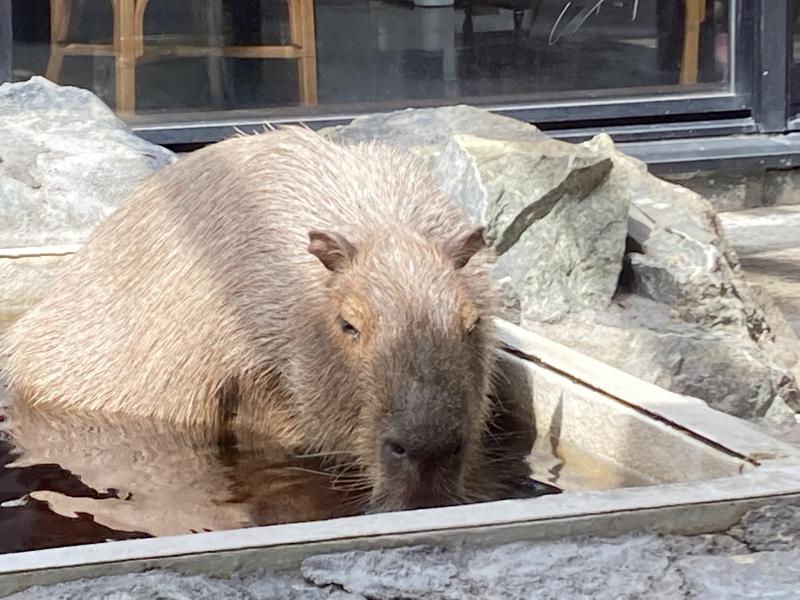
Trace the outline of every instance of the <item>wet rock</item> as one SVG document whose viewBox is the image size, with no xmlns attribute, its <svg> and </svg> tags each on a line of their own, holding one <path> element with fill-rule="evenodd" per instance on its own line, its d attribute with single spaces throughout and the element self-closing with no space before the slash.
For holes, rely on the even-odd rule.
<svg viewBox="0 0 800 600">
<path fill-rule="evenodd" d="M 794 424 L 794 412 L 800 405 L 791 342 L 776 343 L 777 312 L 762 292 L 745 279 L 736 253 L 727 245 L 711 205 L 694 192 L 649 175 L 644 164 L 619 152 L 605 135 L 576 146 L 549 139 L 532 126 L 468 107 L 412 110 L 357 119 L 349 125 L 325 130 L 330 138 L 346 141 L 380 139 L 405 148 L 425 159 L 445 190 L 460 203 L 470 218 L 487 226 L 497 256 L 493 272 L 504 287 L 504 317 L 668 389 L 701 398 L 719 410 L 764 423 L 781 431 Z"/>
</svg>

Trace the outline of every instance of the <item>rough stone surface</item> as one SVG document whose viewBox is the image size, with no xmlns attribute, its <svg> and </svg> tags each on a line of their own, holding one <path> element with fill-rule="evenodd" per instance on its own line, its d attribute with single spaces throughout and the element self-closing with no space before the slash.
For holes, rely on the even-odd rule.
<svg viewBox="0 0 800 600">
<path fill-rule="evenodd" d="M 727 244 L 712 206 L 695 192 L 649 175 L 643 163 L 619 153 L 606 135 L 576 146 L 552 140 L 531 126 L 465 106 L 439 109 L 410 110 L 358 119 L 346 126 L 324 130 L 326 135 L 340 141 L 382 140 L 405 148 L 427 160 L 442 186 L 461 204 L 469 218 L 486 225 L 497 256 L 494 272 L 506 291 L 505 317 L 652 382 L 681 393 L 698 396 L 717 409 L 782 430 L 794 424 L 794 411 L 800 406 L 795 373 L 794 334 L 779 343 L 783 319 L 764 293 L 746 280 L 736 253 Z"/>
<path fill-rule="evenodd" d="M 787 550 L 800 548 L 800 508 L 791 504 L 779 503 L 764 506 L 748 512 L 743 518 L 739 525 L 731 530 L 731 534 L 737 537 L 752 551 L 764 551 Z"/>
<path fill-rule="evenodd" d="M 638 377 L 679 393 L 706 399 L 713 407 L 728 413 L 754 418 L 766 416 L 776 395 L 770 360 L 756 343 L 722 330 L 709 330 L 699 324 L 682 321 L 666 305 L 641 297 L 630 295 L 620 297 L 607 311 L 584 311 L 569 316 L 556 324 L 527 324 L 534 331 L 591 355 Z M 790 418 L 786 425 L 794 423 Z"/>
<path fill-rule="evenodd" d="M 651 535 L 617 540 L 580 540 L 539 544 L 517 543 L 492 548 L 455 550 L 427 547 L 417 547 L 313 557 L 304 561 L 301 570 L 305 577 L 318 585 L 336 585 L 374 600 L 439 598 L 448 600 L 500 598 L 583 599 L 608 599 L 643 596 L 652 591 L 657 582 L 666 589 L 663 579 L 669 564 L 669 553 L 664 541 Z M 676 575 L 669 575 L 677 585 Z"/>
<path fill-rule="evenodd" d="M 764 204 L 783 205 L 796 205 L 800 204 L 800 169 L 795 169 L 783 171 L 768 171 L 765 175 L 765 196 L 767 200 Z"/>
<path fill-rule="evenodd" d="M 508 303 L 520 302 L 521 313 L 529 318 L 552 320 L 580 307 L 605 308 L 610 302 L 616 288 L 623 255 L 629 197 L 618 180 L 609 178 L 612 168 L 610 140 L 604 136 L 576 146 L 548 138 L 532 126 L 466 106 L 404 111 L 356 119 L 351 125 L 323 130 L 324 135 L 345 143 L 381 139 L 404 148 L 425 159 L 443 189 L 456 199 L 473 222 L 484 224 L 498 256 L 494 274 L 513 289 L 517 297 Z M 517 316 L 513 312 L 506 316 L 516 321 Z"/>
<path fill-rule="evenodd" d="M 676 561 L 675 567 L 684 579 L 684 586 L 691 591 L 691 595 L 677 597 L 735 600 L 758 599 L 797 600 L 800 587 L 800 551 L 795 550 L 787 552 L 767 552 L 755 554 L 724 556 L 705 556 L 686 558 Z"/>
<path fill-rule="evenodd" d="M 9 600 L 37 600 L 44 598 L 55 600 L 96 600 L 100 598 L 119 600 L 357 600 L 363 596 L 350 594 L 334 588 L 321 588 L 304 581 L 300 578 L 269 573 L 243 576 L 235 575 L 228 579 L 224 579 L 205 576 L 188 576 L 166 571 L 155 571 L 150 573 L 118 575 L 58 584 L 50 586 L 36 586 L 10 596 Z"/>
<path fill-rule="evenodd" d="M 4 209 L 0 212 L 0 248 L 7 247 L 72 244 L 85 242 L 92 228 L 111 213 L 117 204 L 139 181 L 174 160 L 172 153 L 133 135 L 105 104 L 89 91 L 71 87 L 61 87 L 41 77 L 33 77 L 28 82 L 0 84 L 0 201 Z"/>
<path fill-rule="evenodd" d="M 722 212 L 737 211 L 766 206 L 800 204 L 800 168 L 785 170 L 762 170 L 758 169 L 746 170 L 714 171 L 710 172 L 698 171 L 665 174 L 663 178 L 693 190 L 708 200 L 716 210 Z"/>
<path fill-rule="evenodd" d="M 786 317 L 797 335 L 800 335 L 800 205 L 787 205 L 761 208 L 730 213 L 721 213 L 719 217 L 725 233 L 741 259 L 742 266 L 752 280 L 766 290 Z"/>
<path fill-rule="evenodd" d="M 756 207 L 764 204 L 764 171 L 707 172 L 692 171 L 687 173 L 673 173 L 665 175 L 665 179 L 694 191 L 708 200 L 717 211 L 733 211 Z"/>
<path fill-rule="evenodd" d="M 210 598 L 225 600 L 280 599 L 386 600 L 449 599 L 631 599 L 656 598 L 668 600 L 689 598 L 707 600 L 765 598 L 796 599 L 800 585 L 800 507 L 788 502 L 779 502 L 748 511 L 740 522 L 729 531 L 692 536 L 659 535 L 647 533 L 609 538 L 575 538 L 546 542 L 526 542 L 484 547 L 469 546 L 453 547 L 420 546 L 329 554 L 309 557 L 293 572 L 234 573 L 231 577 L 189 576 L 162 571 L 99 578 L 32 588 L 8 597 L 13 600 L 115 598 L 130 600 Z"/>
</svg>

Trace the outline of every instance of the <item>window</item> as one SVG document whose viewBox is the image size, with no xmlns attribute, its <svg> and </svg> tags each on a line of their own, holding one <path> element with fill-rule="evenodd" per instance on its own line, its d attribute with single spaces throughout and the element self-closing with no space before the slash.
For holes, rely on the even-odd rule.
<svg viewBox="0 0 800 600">
<path fill-rule="evenodd" d="M 733 0 L 259 0 L 115 0 L 109 1 L 13 0 L 13 78 L 19 80 L 41 73 L 58 82 L 92 89 L 131 123 L 138 125 L 248 119 L 327 117 L 398 108 L 463 102 L 498 107 L 533 106 L 544 103 L 586 103 L 650 97 L 705 96 L 732 94 Z"/>
</svg>

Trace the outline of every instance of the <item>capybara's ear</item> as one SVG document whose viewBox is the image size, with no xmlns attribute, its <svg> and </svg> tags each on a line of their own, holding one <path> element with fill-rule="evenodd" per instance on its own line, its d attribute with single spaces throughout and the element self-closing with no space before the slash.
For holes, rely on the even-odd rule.
<svg viewBox="0 0 800 600">
<path fill-rule="evenodd" d="M 312 230 L 308 233 L 310 242 L 308 249 L 310 253 L 317 257 L 328 270 L 333 271 L 340 271 L 349 264 L 356 252 L 356 248 L 344 237 L 335 233 Z"/>
<path fill-rule="evenodd" d="M 469 233 L 463 236 L 452 239 L 446 245 L 444 249 L 453 262 L 455 269 L 460 269 L 465 266 L 474 255 L 479 251 L 486 248 L 486 242 L 484 236 L 485 228 L 481 226 L 474 229 Z"/>
</svg>

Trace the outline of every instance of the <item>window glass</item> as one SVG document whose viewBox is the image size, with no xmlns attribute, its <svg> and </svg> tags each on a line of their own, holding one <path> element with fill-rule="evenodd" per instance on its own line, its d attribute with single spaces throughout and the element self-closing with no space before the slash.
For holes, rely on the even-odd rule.
<svg viewBox="0 0 800 600">
<path fill-rule="evenodd" d="M 793 0 L 792 7 L 792 50 L 791 54 L 792 58 L 792 62 L 789 72 L 790 101 L 791 102 L 790 113 L 800 117 L 800 0 Z"/>
<path fill-rule="evenodd" d="M 407 106 L 463 102 L 489 106 L 562 100 L 727 90 L 730 78 L 730 0 L 50 0 L 13 0 L 13 79 L 21 80 L 40 73 L 57 82 L 90 88 L 131 121 L 172 121 L 271 115 L 348 114 Z"/>
</svg>

